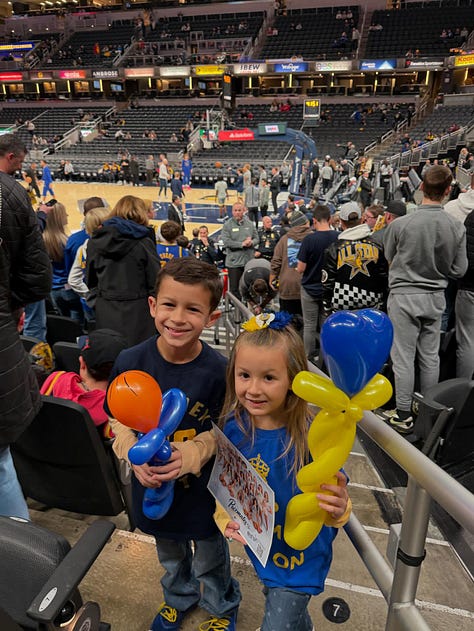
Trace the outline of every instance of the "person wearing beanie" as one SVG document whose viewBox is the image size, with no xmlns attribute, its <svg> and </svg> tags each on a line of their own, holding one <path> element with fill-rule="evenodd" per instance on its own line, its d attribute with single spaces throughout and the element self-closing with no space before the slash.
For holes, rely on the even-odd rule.
<svg viewBox="0 0 474 631">
<path fill-rule="evenodd" d="M 301 296 L 301 275 L 297 272 L 298 255 L 301 244 L 304 238 L 312 232 L 309 222 L 305 214 L 298 210 L 294 210 L 289 216 L 289 223 L 290 227 L 287 233 L 280 239 L 275 248 L 271 263 L 271 269 L 270 284 L 275 290 L 278 286 L 280 309 L 290 313 L 302 315 Z"/>
<path fill-rule="evenodd" d="M 345 310 L 369 308 L 379 308 L 384 304 L 387 288 L 387 263 L 384 257 L 382 248 L 372 241 L 370 228 L 366 223 L 362 223 L 362 213 L 361 208 L 357 202 L 352 201 L 342 205 L 339 211 L 339 215 L 343 230 L 325 252 L 322 277 L 323 287 L 323 303 L 326 312 Z"/>
<path fill-rule="evenodd" d="M 384 215 L 384 226 L 379 230 L 372 233 L 371 237 L 372 241 L 381 247 L 383 247 L 383 241 L 387 231 L 388 226 L 395 220 L 406 215 L 407 213 L 407 207 L 404 202 L 397 200 L 392 200 L 387 205 Z"/>
</svg>

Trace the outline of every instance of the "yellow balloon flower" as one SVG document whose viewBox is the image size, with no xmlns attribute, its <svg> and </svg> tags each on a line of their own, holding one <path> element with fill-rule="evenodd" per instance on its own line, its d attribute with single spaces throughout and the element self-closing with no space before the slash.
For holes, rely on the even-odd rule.
<svg viewBox="0 0 474 631">
<path fill-rule="evenodd" d="M 319 507 L 317 495 L 322 484 L 337 484 L 336 473 L 345 463 L 352 447 L 355 438 L 356 424 L 363 416 L 363 411 L 378 408 L 392 396 L 392 387 L 389 381 L 378 373 L 351 399 L 329 379 L 307 371 L 302 371 L 293 379 L 292 390 L 296 395 L 321 409 L 314 419 L 310 427 L 307 440 L 312 462 L 302 468 L 296 476 L 297 484 L 302 493 L 294 496 L 287 505 L 284 530 L 284 538 L 287 544 L 298 550 L 306 549 L 317 537 L 328 516 L 327 512 Z"/>
</svg>

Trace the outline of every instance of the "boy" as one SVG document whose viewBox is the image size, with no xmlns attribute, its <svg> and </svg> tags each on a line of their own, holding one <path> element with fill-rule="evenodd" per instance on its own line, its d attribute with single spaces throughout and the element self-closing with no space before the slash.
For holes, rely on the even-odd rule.
<svg viewBox="0 0 474 631">
<path fill-rule="evenodd" d="M 62 398 L 78 403 L 87 409 L 102 438 L 108 439 L 112 437 L 107 415 L 103 409 L 108 380 L 115 361 L 120 352 L 127 348 L 127 341 L 118 333 L 109 329 L 98 329 L 93 331 L 87 336 L 81 336 L 78 340 L 80 351 L 78 362 L 79 375 L 75 372 L 55 371 L 51 373 L 41 387 L 41 394 Z"/>
<path fill-rule="evenodd" d="M 199 339 L 203 329 L 212 326 L 221 314 L 216 309 L 222 293 L 222 284 L 216 267 L 191 257 L 171 259 L 158 273 L 154 297 L 149 298 L 150 311 L 159 334 L 121 353 L 112 371 L 111 380 L 124 371 L 136 369 L 147 372 L 157 380 L 163 392 L 174 386 L 181 388 L 188 398 L 187 412 L 174 436 L 173 454 L 169 462 L 161 467 L 132 465 L 132 493 L 137 525 L 142 531 L 155 536 L 159 560 L 165 571 L 162 581 L 164 600 L 151 626 L 151 631 L 171 631 L 179 629 L 185 616 L 198 604 L 213 615 L 199 628 L 235 631 L 237 609 L 241 598 L 238 583 L 230 576 L 230 559 L 227 543 L 216 527 L 212 517 L 216 504 L 206 488 L 213 462 L 207 462 L 214 451 L 214 441 L 210 437 L 211 421 L 218 418 L 225 394 L 225 358 Z M 169 511 L 161 520 L 152 521 L 143 516 L 142 505 L 145 488 L 159 487 L 163 481 L 177 478 L 173 502 Z M 111 423 L 115 435 L 114 450 L 119 458 L 127 459 L 128 450 L 137 440 L 134 432 L 113 419 Z M 184 471 L 183 460 L 190 464 Z M 194 541 L 194 554 L 190 543 Z"/>
</svg>

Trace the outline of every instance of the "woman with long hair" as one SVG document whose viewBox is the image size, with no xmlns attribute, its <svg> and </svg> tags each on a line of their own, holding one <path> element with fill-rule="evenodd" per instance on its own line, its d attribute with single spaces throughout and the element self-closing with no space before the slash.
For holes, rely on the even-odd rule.
<svg viewBox="0 0 474 631">
<path fill-rule="evenodd" d="M 88 289 L 97 293 L 95 309 L 97 328 L 110 328 L 122 334 L 130 346 L 145 340 L 156 333 L 154 321 L 149 312 L 148 297 L 152 295 L 157 273 L 160 268 L 160 264 L 156 250 L 154 232 L 149 225 L 150 211 L 149 205 L 144 200 L 127 194 L 118 201 L 110 216 L 92 236 L 87 248 L 86 276 L 85 281 Z"/>
<path fill-rule="evenodd" d="M 46 250 L 51 260 L 53 272 L 53 278 L 51 296 L 54 305 L 62 316 L 69 317 L 75 320 L 82 326 L 84 323 L 84 315 L 79 296 L 73 291 L 68 283 L 68 273 L 64 256 L 64 251 L 68 236 L 67 229 L 68 217 L 65 206 L 62 203 L 56 202 L 50 206 L 46 218 L 45 228 L 43 234 Z"/>
</svg>

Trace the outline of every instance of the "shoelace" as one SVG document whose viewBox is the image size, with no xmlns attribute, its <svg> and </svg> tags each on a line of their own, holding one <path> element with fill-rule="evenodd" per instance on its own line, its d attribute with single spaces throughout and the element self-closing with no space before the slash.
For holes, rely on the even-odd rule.
<svg viewBox="0 0 474 631">
<path fill-rule="evenodd" d="M 212 617 L 211 619 L 204 622 L 199 626 L 199 631 L 225 631 L 229 626 L 232 621 L 228 618 L 220 618 Z"/>
<path fill-rule="evenodd" d="M 177 615 L 178 613 L 176 609 L 169 606 L 164 603 L 161 605 L 160 612 L 160 616 L 164 618 L 167 621 L 173 623 L 177 621 Z"/>
</svg>

